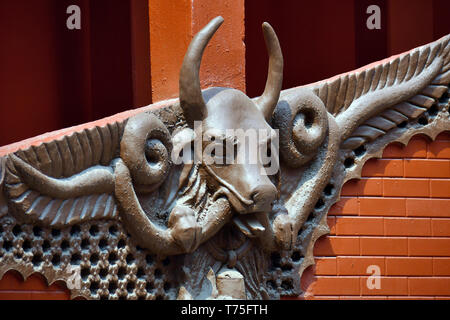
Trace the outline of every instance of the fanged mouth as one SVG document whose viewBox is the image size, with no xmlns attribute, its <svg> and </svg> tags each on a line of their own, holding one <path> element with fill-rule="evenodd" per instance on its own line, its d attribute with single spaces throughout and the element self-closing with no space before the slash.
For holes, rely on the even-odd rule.
<svg viewBox="0 0 450 320">
<path fill-rule="evenodd" d="M 236 208 L 235 201 L 230 201 L 230 197 L 233 197 L 230 191 L 223 187 L 221 187 L 213 194 L 212 200 L 215 201 L 221 197 L 227 198 L 233 209 L 233 213 L 232 222 L 243 234 L 250 238 L 254 238 L 258 237 L 264 233 L 265 228 L 259 218 L 260 214 L 257 212 L 248 213 L 244 213 L 242 204 L 238 204 L 239 208 Z"/>
</svg>

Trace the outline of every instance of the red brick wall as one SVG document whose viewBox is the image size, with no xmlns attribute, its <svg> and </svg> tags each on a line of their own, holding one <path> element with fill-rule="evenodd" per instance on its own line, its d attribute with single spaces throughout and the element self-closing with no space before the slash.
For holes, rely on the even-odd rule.
<svg viewBox="0 0 450 320">
<path fill-rule="evenodd" d="M 302 280 L 302 286 L 305 291 L 304 299 L 391 299 L 402 298 L 439 299 L 450 298 L 450 132 L 440 134 L 433 143 L 427 137 L 415 136 L 405 148 L 399 144 L 391 144 L 385 150 L 381 159 L 372 159 L 365 164 L 362 173 L 362 179 L 348 181 L 342 189 L 341 200 L 330 209 L 328 221 L 332 233 L 318 240 L 315 247 L 316 266 L 307 269 Z M 367 268 L 371 265 L 378 265 L 381 271 L 380 288 L 369 290 L 366 284 L 368 275 Z"/>
</svg>

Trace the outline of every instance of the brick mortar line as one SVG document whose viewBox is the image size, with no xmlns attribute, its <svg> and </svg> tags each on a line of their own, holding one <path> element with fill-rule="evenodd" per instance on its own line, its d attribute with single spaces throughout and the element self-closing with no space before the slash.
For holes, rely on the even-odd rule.
<svg viewBox="0 0 450 320">
<path fill-rule="evenodd" d="M 410 298 L 434 298 L 434 300 L 441 300 L 440 297 L 445 298 L 449 297 L 450 295 L 447 296 L 443 295 L 438 295 L 440 296 L 435 295 L 423 296 L 425 295 L 420 296 L 416 295 L 388 295 L 384 294 L 376 295 L 352 295 L 350 294 L 345 296 L 339 295 L 338 296 L 332 295 L 314 295 L 307 297 L 300 297 L 304 300 L 318 300 L 314 298 L 330 298 L 331 301 L 335 298 L 342 298 L 344 299 L 335 299 L 338 300 L 349 300 L 344 298 L 346 297 L 359 297 L 363 298 L 380 297 L 396 297 L 403 298 L 401 297 Z"/>
<path fill-rule="evenodd" d="M 406 258 L 404 259 L 413 258 L 421 258 L 426 259 L 437 258 L 435 259 L 444 258 L 450 258 L 450 256 L 409 256 L 406 254 L 401 254 L 403 255 L 391 256 L 388 257 L 392 258 Z M 347 255 L 344 257 L 361 258 L 374 257 L 379 258 L 383 258 L 387 257 L 383 255 L 375 256 L 367 256 L 358 254 L 359 255 Z M 342 257 L 340 256 L 335 256 L 329 255 L 331 256 L 320 256 L 323 258 L 333 258 Z"/>
<path fill-rule="evenodd" d="M 417 218 L 424 219 L 428 218 L 433 219 L 446 219 L 450 218 L 450 214 L 449 216 L 421 216 L 415 215 L 411 216 L 405 215 L 407 216 L 392 215 L 388 215 L 384 216 L 373 214 L 354 214 L 351 213 L 347 214 L 341 215 L 341 217 L 356 218 L 356 217 L 371 218 Z M 332 214 L 331 213 L 328 217 L 330 218 L 337 217 L 339 217 Z"/>
<path fill-rule="evenodd" d="M 450 180 L 450 178 L 446 177 L 442 178 L 434 177 L 406 177 L 396 176 L 398 177 L 390 176 L 363 176 L 360 178 L 356 179 L 356 178 L 349 180 L 345 183 L 344 182 L 344 186 L 348 183 L 352 181 L 355 182 L 353 181 L 376 180 L 388 179 L 397 180 L 446 180 Z"/>
<path fill-rule="evenodd" d="M 399 237 L 405 238 L 405 237 L 409 239 L 412 238 L 419 238 L 438 239 L 446 239 L 450 238 L 450 236 L 442 236 L 422 235 L 424 236 L 418 235 L 413 235 L 407 236 L 401 235 L 403 236 L 393 235 L 365 235 L 361 234 L 359 235 L 355 235 L 355 237 L 374 238 L 390 238 L 388 239 L 397 238 L 401 238 Z M 337 234 L 335 235 L 339 237 L 344 236 L 350 236 L 347 234 Z"/>
<path fill-rule="evenodd" d="M 376 176 L 372 177 L 366 177 L 359 179 L 362 180 L 372 180 L 370 179 L 377 180 L 385 180 L 383 179 L 390 180 L 408 181 L 411 180 L 446 180 L 450 181 L 450 178 L 446 177 L 442 178 L 434 177 L 389 177 L 379 176 Z"/>
</svg>

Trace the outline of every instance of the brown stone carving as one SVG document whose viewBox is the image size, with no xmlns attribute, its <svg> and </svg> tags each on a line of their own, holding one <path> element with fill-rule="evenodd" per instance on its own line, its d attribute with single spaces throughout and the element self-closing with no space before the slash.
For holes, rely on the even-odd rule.
<svg viewBox="0 0 450 320">
<path fill-rule="evenodd" d="M 224 19 L 217 17 L 195 36 L 188 49 L 180 73 L 180 101 L 164 108 L 140 113 L 126 120 L 75 132 L 52 141 L 8 154 L 0 159 L 0 277 L 10 269 L 18 270 L 26 277 L 35 271 L 42 274 L 50 281 L 63 280 L 70 284 L 73 297 L 117 299 L 189 299 L 226 298 L 275 299 L 283 295 L 299 295 L 301 273 L 314 262 L 312 250 L 316 240 L 327 232 L 326 215 L 331 205 L 339 200 L 339 194 L 344 181 L 359 177 L 362 166 L 370 158 L 379 156 L 386 145 L 394 141 L 407 143 L 414 134 L 423 133 L 433 138 L 442 131 L 449 130 L 450 36 L 371 66 L 317 83 L 281 91 L 283 64 L 282 52 L 276 34 L 268 23 L 262 25 L 269 57 L 269 66 L 266 87 L 261 97 L 251 99 L 241 92 L 230 88 L 200 89 L 199 71 L 203 50 Z M 239 130 L 267 132 L 257 139 L 255 160 L 231 163 L 212 161 L 202 156 L 211 145 L 217 150 L 231 150 L 233 155 L 246 153 L 243 147 L 248 137 L 236 134 Z M 212 159 L 228 159 L 229 154 L 210 153 Z M 280 165 L 272 173 L 269 165 Z"/>
</svg>

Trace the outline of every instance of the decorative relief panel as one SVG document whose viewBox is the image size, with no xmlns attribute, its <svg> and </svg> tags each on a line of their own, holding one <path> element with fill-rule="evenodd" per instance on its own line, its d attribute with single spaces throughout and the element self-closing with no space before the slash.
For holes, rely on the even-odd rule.
<svg viewBox="0 0 450 320">
<path fill-rule="evenodd" d="M 379 156 L 386 145 L 394 141 L 406 144 L 414 134 L 423 133 L 434 139 L 438 133 L 449 129 L 450 36 L 371 66 L 317 83 L 281 91 L 283 68 L 282 52 L 276 34 L 268 23 L 262 25 L 269 57 L 269 69 L 264 93 L 253 100 L 241 92 L 230 88 L 200 89 L 199 71 L 203 50 L 224 19 L 217 17 L 195 36 L 188 49 L 180 73 L 180 102 L 160 109 L 141 113 L 126 120 L 84 130 L 0 157 L 0 277 L 9 270 L 17 270 L 26 277 L 35 272 L 43 274 L 50 283 L 60 279 L 66 282 L 74 297 L 80 296 L 90 299 L 277 299 L 282 295 L 300 295 L 300 277 L 306 268 L 314 263 L 313 248 L 316 239 L 329 232 L 325 217 L 331 205 L 338 201 L 342 185 L 349 179 L 359 178 L 362 167 L 368 159 Z"/>
</svg>

